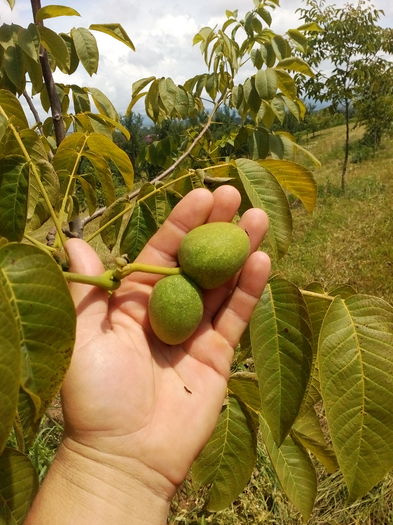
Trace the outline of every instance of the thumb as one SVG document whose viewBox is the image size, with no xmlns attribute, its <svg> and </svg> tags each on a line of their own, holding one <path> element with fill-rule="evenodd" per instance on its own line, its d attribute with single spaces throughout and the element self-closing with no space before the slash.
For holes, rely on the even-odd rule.
<svg viewBox="0 0 393 525">
<path fill-rule="evenodd" d="M 104 317 L 107 313 L 109 293 L 95 286 L 84 284 L 71 282 L 68 286 L 75 305 L 79 321 L 86 317 L 96 316 L 100 316 Z M 76 273 L 87 275 L 99 275 L 105 271 L 104 266 L 93 248 L 84 241 L 80 239 L 69 239 L 65 246 L 67 252 L 70 260 L 70 271 Z"/>
</svg>

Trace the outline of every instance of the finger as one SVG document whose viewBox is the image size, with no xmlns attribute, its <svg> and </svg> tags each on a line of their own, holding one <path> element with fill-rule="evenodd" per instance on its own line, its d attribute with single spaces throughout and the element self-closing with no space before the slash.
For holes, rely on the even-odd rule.
<svg viewBox="0 0 393 525">
<path fill-rule="evenodd" d="M 258 251 L 251 254 L 242 271 L 237 285 L 232 294 L 228 299 L 226 304 L 221 309 L 214 320 L 213 324 L 215 329 L 228 343 L 233 348 L 237 345 L 243 332 L 248 324 L 254 309 L 266 285 L 270 271 L 270 258 L 263 252 Z"/>
<path fill-rule="evenodd" d="M 182 238 L 187 232 L 205 222 L 209 216 L 213 207 L 214 201 L 211 191 L 200 188 L 192 191 L 185 196 L 174 208 L 156 234 L 152 236 L 136 259 L 136 262 L 152 265 L 171 267 L 177 266 L 177 253 Z M 149 284 L 154 284 L 160 276 L 152 274 L 136 272 L 130 275 L 125 281 L 137 281 Z"/>
<path fill-rule="evenodd" d="M 213 193 L 214 203 L 213 208 L 207 222 L 231 221 L 239 208 L 241 201 L 241 196 L 237 189 L 232 186 L 225 185 L 217 188 Z"/>
<path fill-rule="evenodd" d="M 77 312 L 79 318 L 81 319 L 85 316 L 104 316 L 107 310 L 109 294 L 105 291 L 95 286 L 71 282 L 69 287 Z M 99 275 L 105 271 L 104 267 L 94 249 L 81 239 L 70 239 L 65 246 L 71 262 L 70 269 L 71 272 L 79 273 L 85 275 Z"/>
<path fill-rule="evenodd" d="M 250 241 L 250 253 L 251 253 L 258 249 L 268 229 L 268 218 L 265 212 L 257 208 L 253 208 L 246 211 L 241 218 L 238 224 L 248 233 Z M 205 300 L 205 317 L 210 319 L 214 317 L 221 306 L 226 299 L 231 293 L 237 281 L 239 275 L 237 275 L 221 287 L 217 289 L 206 291 L 204 296 Z"/>
</svg>

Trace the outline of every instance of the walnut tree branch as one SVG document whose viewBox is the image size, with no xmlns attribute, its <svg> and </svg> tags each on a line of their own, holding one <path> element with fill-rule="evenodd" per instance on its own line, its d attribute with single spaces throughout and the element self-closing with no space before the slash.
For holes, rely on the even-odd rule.
<svg viewBox="0 0 393 525">
<path fill-rule="evenodd" d="M 205 124 L 199 133 L 195 138 L 190 145 L 178 158 L 170 167 L 149 182 L 154 185 L 169 175 L 189 156 L 196 145 L 205 134 L 213 122 L 213 118 L 219 107 L 225 99 L 224 94 L 215 104 Z M 82 229 L 90 222 L 103 215 L 107 207 L 103 207 L 98 209 L 91 215 L 82 219 Z M 139 195 L 141 189 L 138 189 L 128 194 L 126 199 L 131 200 Z"/>
<path fill-rule="evenodd" d="M 56 140 L 57 146 L 61 143 L 65 136 L 65 128 L 63 120 L 60 100 L 57 93 L 55 84 L 49 62 L 47 51 L 41 46 L 40 51 L 40 63 L 46 88 L 48 92 Z M 31 5 L 35 24 L 39 26 L 43 26 L 42 20 L 37 22 L 36 15 L 41 6 L 41 0 L 31 0 Z"/>
</svg>

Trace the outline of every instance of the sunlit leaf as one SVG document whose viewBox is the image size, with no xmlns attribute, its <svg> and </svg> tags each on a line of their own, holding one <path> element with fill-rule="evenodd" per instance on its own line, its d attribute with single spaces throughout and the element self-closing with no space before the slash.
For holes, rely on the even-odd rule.
<svg viewBox="0 0 393 525">
<path fill-rule="evenodd" d="M 63 39 L 57 33 L 46 27 L 42 26 L 38 26 L 38 30 L 40 35 L 40 39 L 41 43 L 45 48 L 53 57 L 55 59 L 56 63 L 62 70 L 66 70 L 69 66 L 69 62 L 70 58 L 69 56 L 68 49 Z"/>
<path fill-rule="evenodd" d="M 241 404 L 235 397 L 229 396 L 228 402 L 223 408 L 213 434 L 192 467 L 192 478 L 197 488 L 209 484 L 206 506 L 209 511 L 219 511 L 230 505 L 244 488 L 249 480 L 256 462 L 256 440 L 251 418 L 247 414 Z"/>
<path fill-rule="evenodd" d="M 88 29 L 80 27 L 82 28 L 73 28 L 71 31 L 71 36 L 73 40 L 78 57 L 86 70 L 90 76 L 97 72 L 99 59 L 99 53 L 96 40 L 93 34 Z"/>
<path fill-rule="evenodd" d="M 393 308 L 381 299 L 363 295 L 354 295 L 345 300 L 336 297 L 329 308 L 322 325 L 319 341 L 318 357 L 322 396 L 333 446 L 351 498 L 364 496 L 393 466 Z"/>
<path fill-rule="evenodd" d="M 277 79 L 275 70 L 269 68 L 267 69 L 258 71 L 255 76 L 255 87 L 260 97 L 267 100 L 271 99 L 275 96 L 277 88 Z"/>
<path fill-rule="evenodd" d="M 301 165 L 290 161 L 271 159 L 265 159 L 258 162 L 262 166 L 275 176 L 282 187 L 301 200 L 305 208 L 308 212 L 312 212 L 316 204 L 317 190 L 317 186 L 314 178 L 312 172 Z"/>
<path fill-rule="evenodd" d="M 35 16 L 37 23 L 45 19 L 63 16 L 80 16 L 80 14 L 74 9 L 70 7 L 58 5 L 47 5 L 40 8 L 37 12 Z"/>
<path fill-rule="evenodd" d="M 295 285 L 283 279 L 275 278 L 268 284 L 253 314 L 250 325 L 250 335 L 255 365 L 259 383 L 262 415 L 268 424 L 275 440 L 278 445 L 284 440 L 297 416 L 309 381 L 312 362 L 312 342 L 308 314 L 301 294 Z"/>
<path fill-rule="evenodd" d="M 74 342 L 75 330 L 75 311 L 66 282 L 59 267 L 50 256 L 36 247 L 21 244 L 11 243 L 0 247 L 0 278 L 3 283 L 7 283 L 5 288 L 7 300 L 13 310 L 20 335 L 20 352 L 22 356 L 22 367 L 20 381 L 22 387 L 34 403 L 36 422 L 42 415 L 59 388 L 69 363 Z"/>
<path fill-rule="evenodd" d="M 111 140 L 106 136 L 96 133 L 92 133 L 87 140 L 88 146 L 90 150 L 100 156 L 104 157 L 107 161 L 111 161 L 115 164 L 123 178 L 124 182 L 129 190 L 133 186 L 134 173 L 133 166 L 127 154 Z"/>
<path fill-rule="evenodd" d="M 20 129 L 24 129 L 29 127 L 25 114 L 19 101 L 10 91 L 6 90 L 0 90 L 0 105 L 13 125 Z"/>
<path fill-rule="evenodd" d="M 284 256 L 290 244 L 292 231 L 292 219 L 287 199 L 281 187 L 274 176 L 256 162 L 248 159 L 237 159 L 235 162 L 237 169 L 238 176 L 242 184 L 244 191 L 253 207 L 262 208 L 269 216 L 270 224 L 269 241 L 278 257 Z"/>
<path fill-rule="evenodd" d="M 114 120 L 119 120 L 119 116 L 115 108 L 111 102 L 106 96 L 103 92 L 96 88 L 90 87 L 86 88 L 91 95 L 93 99 L 94 103 L 97 108 L 99 112 Z"/>
<path fill-rule="evenodd" d="M 313 72 L 309 66 L 305 61 L 298 57 L 289 57 L 279 61 L 276 67 L 286 70 L 298 72 L 310 76 L 314 76 Z"/>
<path fill-rule="evenodd" d="M 90 25 L 89 29 L 99 31 L 105 33 L 114 38 L 120 41 L 126 45 L 134 51 L 135 51 L 134 45 L 126 32 L 120 24 L 116 23 L 112 23 L 110 24 L 94 24 Z"/>
</svg>

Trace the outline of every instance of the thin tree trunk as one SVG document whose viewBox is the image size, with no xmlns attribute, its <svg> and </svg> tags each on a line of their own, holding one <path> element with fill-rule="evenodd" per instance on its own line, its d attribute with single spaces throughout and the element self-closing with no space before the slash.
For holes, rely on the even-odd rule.
<svg viewBox="0 0 393 525">
<path fill-rule="evenodd" d="M 47 52 L 41 45 L 40 54 L 40 61 L 46 88 L 47 89 L 50 102 L 53 122 L 57 146 L 59 145 L 65 136 L 65 128 L 62 116 L 61 104 L 57 93 L 53 77 L 48 58 Z M 36 22 L 36 13 L 41 7 L 41 0 L 31 0 L 31 3 L 34 21 L 38 25 L 43 26 L 43 22 Z"/>
<path fill-rule="evenodd" d="M 345 98 L 345 120 L 346 130 L 345 147 L 344 160 L 342 169 L 341 180 L 341 188 L 344 193 L 345 189 L 345 183 L 347 167 L 349 154 L 349 100 Z"/>
</svg>

